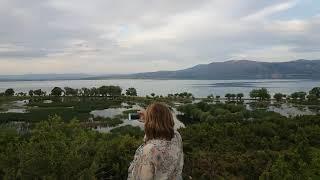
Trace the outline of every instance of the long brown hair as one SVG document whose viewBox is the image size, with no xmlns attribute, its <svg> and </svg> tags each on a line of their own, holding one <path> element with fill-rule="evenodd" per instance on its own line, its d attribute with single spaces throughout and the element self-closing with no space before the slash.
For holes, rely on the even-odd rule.
<svg viewBox="0 0 320 180">
<path fill-rule="evenodd" d="M 173 138 L 174 134 L 174 122 L 172 114 L 168 106 L 163 103 L 156 102 L 148 106 L 146 110 L 145 121 L 145 128 L 146 140 L 159 139 L 171 140 Z"/>
</svg>

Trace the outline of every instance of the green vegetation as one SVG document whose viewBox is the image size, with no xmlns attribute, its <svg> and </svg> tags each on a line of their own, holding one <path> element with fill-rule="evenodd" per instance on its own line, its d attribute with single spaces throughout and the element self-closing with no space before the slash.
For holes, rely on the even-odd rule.
<svg viewBox="0 0 320 180">
<path fill-rule="evenodd" d="M 178 109 L 185 114 L 181 118 L 184 122 L 190 124 L 185 128 L 180 130 L 184 141 L 184 151 L 185 155 L 184 178 L 192 177 L 195 179 L 315 179 L 320 178 L 320 132 L 320 116 L 300 116 L 292 119 L 283 117 L 276 113 L 263 111 L 247 111 L 242 105 L 222 104 L 210 104 L 199 102 L 201 103 L 185 105 Z"/>
<path fill-rule="evenodd" d="M 137 92 L 136 89 L 131 87 L 132 88 L 128 88 L 126 91 L 126 95 L 129 96 L 137 96 Z"/>
<path fill-rule="evenodd" d="M 115 133 L 102 134 L 88 129 L 84 129 L 76 120 L 69 123 L 64 123 L 59 117 L 53 117 L 46 121 L 42 121 L 36 125 L 30 134 L 24 135 L 20 135 L 11 129 L 0 129 L 0 179 L 92 179 L 96 178 L 101 179 L 124 179 L 127 175 L 127 170 L 136 148 L 142 143 L 142 134 L 141 130 L 134 129 L 127 133 L 126 131 L 120 130 Z"/>
<path fill-rule="evenodd" d="M 95 97 L 101 96 L 116 97 L 121 96 L 122 89 L 118 86 L 103 86 L 96 88 L 97 87 L 90 88 L 92 89 L 86 88 L 76 89 L 68 87 L 64 87 L 64 89 L 63 89 L 60 87 L 54 87 L 51 91 L 51 96 L 77 96 L 92 97 L 97 96 Z M 29 96 L 46 96 L 46 92 L 42 91 L 41 89 L 36 89 L 38 90 L 30 90 L 28 93 Z M 129 88 L 127 91 L 134 94 L 134 90 L 136 92 L 135 88 Z M 8 94 L 3 94 L 6 95 Z"/>
<path fill-rule="evenodd" d="M 116 118 L 103 117 L 98 116 L 98 117 L 93 118 L 94 122 L 98 122 L 99 125 L 110 127 L 114 127 L 124 122 L 120 119 L 121 118 L 115 117 Z"/>
<path fill-rule="evenodd" d="M 181 93 L 169 94 L 168 94 L 166 98 L 160 98 L 160 100 L 163 99 L 165 100 L 166 99 L 170 101 L 178 102 L 181 103 L 185 104 L 186 103 L 191 103 L 194 99 L 195 101 L 195 98 L 192 93 L 184 92 Z"/>
<path fill-rule="evenodd" d="M 92 116 L 90 113 L 91 111 L 96 110 L 107 109 L 113 107 L 120 107 L 122 100 L 120 99 L 107 99 L 103 97 L 89 97 L 85 98 L 79 97 L 31 97 L 27 106 L 27 113 L 0 113 L 1 124 L 2 123 L 13 121 L 38 122 L 44 119 L 46 119 L 51 115 L 57 115 L 61 117 L 64 121 L 69 121 L 75 118 L 81 121 L 86 121 Z M 50 103 L 45 103 L 45 100 L 49 100 L 53 102 Z"/>
<path fill-rule="evenodd" d="M 64 91 L 59 87 L 54 87 L 51 92 L 51 95 L 54 96 L 61 96 Z"/>
<path fill-rule="evenodd" d="M 144 137 L 144 133 L 139 127 L 135 127 L 128 125 L 124 126 L 123 126 L 112 129 L 111 132 L 114 135 L 128 135 L 132 136 L 136 138 L 139 138 Z"/>
<path fill-rule="evenodd" d="M 262 100 L 266 100 L 270 99 L 270 95 L 267 89 L 266 88 L 263 88 L 259 89 L 255 89 L 250 92 L 250 97 L 254 99 L 258 99 L 257 98 L 261 101 Z"/>
<path fill-rule="evenodd" d="M 33 90 L 35 91 L 31 90 L 29 91 L 29 95 L 32 96 L 34 95 L 39 96 L 45 96 L 46 94 L 47 93 L 43 91 L 40 89 L 36 89 L 38 90 Z"/>
<path fill-rule="evenodd" d="M 310 95 L 314 95 L 315 97 L 320 98 L 320 87 L 315 87 L 309 91 L 309 93 Z"/>
<path fill-rule="evenodd" d="M 306 94 L 306 92 L 295 92 L 291 94 L 291 97 L 293 100 L 297 100 L 298 99 L 302 101 L 303 100 L 305 100 Z"/>
<path fill-rule="evenodd" d="M 265 111 L 272 102 L 276 105 L 284 103 L 290 103 L 301 106 L 306 105 L 319 110 L 320 88 L 316 87 L 308 92 L 297 92 L 287 95 L 280 93 L 273 94 L 273 100 L 268 90 L 264 88 L 251 90 L 250 94 L 252 110 L 246 108 L 247 100 L 242 93 L 233 94 L 229 93 L 225 95 L 226 101 L 218 95 L 210 95 L 201 101 L 196 101 L 192 94 L 185 92 L 161 96 L 154 93 L 146 97 L 138 97 L 135 88 L 128 88 L 123 95 L 120 86 L 104 86 L 96 88 L 87 88 L 75 89 L 68 87 L 55 87 L 49 96 L 41 89 L 29 91 L 28 95 L 21 93 L 16 94 L 9 89 L 1 94 L 0 101 L 0 108 L 5 104 L 19 100 L 29 100 L 25 107 L 28 113 L 0 113 L 0 179 L 126 179 L 128 166 L 137 148 L 143 141 L 144 132 L 138 127 L 134 127 L 129 125 L 117 127 L 106 133 L 100 133 L 93 128 L 100 126 L 114 127 L 122 123 L 122 119 L 127 118 L 128 113 L 137 112 L 132 107 L 137 104 L 144 108 L 153 101 L 162 101 L 179 110 L 178 118 L 187 126 L 179 130 L 183 138 L 185 158 L 183 175 L 184 179 L 320 179 L 320 115 L 307 115 L 287 118 L 275 112 Z M 90 111 L 122 107 L 130 108 L 111 118 L 99 117 L 93 117 Z M 24 131 L 18 128 L 18 121 L 26 127 Z"/>
<path fill-rule="evenodd" d="M 233 94 L 228 93 L 224 95 L 226 96 L 225 97 L 229 103 L 231 101 L 235 102 L 234 101 L 238 102 L 242 102 L 242 97 L 243 99 L 244 95 L 243 93 Z M 219 99 L 221 97 L 219 96 L 215 99 Z M 213 95 L 212 96 L 213 98 Z"/>
<path fill-rule="evenodd" d="M 281 93 L 277 93 L 273 96 L 274 98 L 277 102 L 278 102 L 282 101 L 284 97 L 287 97 L 283 94 Z"/>
<path fill-rule="evenodd" d="M 79 90 L 78 89 L 74 89 L 69 87 L 65 87 L 64 90 L 66 96 L 77 96 L 79 92 Z"/>
<path fill-rule="evenodd" d="M 73 119 L 77 119 L 81 121 L 87 121 L 90 116 L 89 113 L 86 113 L 80 112 L 72 108 L 61 108 L 57 107 L 55 108 L 39 108 L 29 109 L 27 113 L 0 113 L 0 117 L 1 121 L 0 124 L 3 123 L 7 123 L 13 121 L 28 122 L 32 123 L 39 122 L 43 120 L 48 118 L 48 116 L 52 115 L 56 115 L 60 116 L 63 120 L 68 122 L 69 121 Z"/>
<path fill-rule="evenodd" d="M 244 94 L 242 93 L 238 93 L 236 96 L 238 101 L 242 101 L 242 99 L 244 96 Z"/>
<path fill-rule="evenodd" d="M 5 97 L 6 96 L 12 96 L 16 93 L 15 92 L 12 88 L 10 88 L 8 89 L 4 92 Z"/>
<path fill-rule="evenodd" d="M 112 97 L 121 96 L 122 89 L 118 86 L 103 86 L 98 88 L 99 95 L 104 96 L 110 96 Z"/>
</svg>

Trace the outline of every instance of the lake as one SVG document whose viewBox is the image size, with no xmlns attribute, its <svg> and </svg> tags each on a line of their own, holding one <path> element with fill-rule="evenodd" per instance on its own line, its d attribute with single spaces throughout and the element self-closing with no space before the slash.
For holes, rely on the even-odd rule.
<svg viewBox="0 0 320 180">
<path fill-rule="evenodd" d="M 149 93 L 154 93 L 158 95 L 164 95 L 186 91 L 195 95 L 195 97 L 205 97 L 210 94 L 223 96 L 227 93 L 237 93 L 242 92 L 247 96 L 252 89 L 264 87 L 268 89 L 272 95 L 277 92 L 279 92 L 288 94 L 297 91 L 308 91 L 312 88 L 320 85 L 320 80 L 314 80 L 296 79 L 292 80 L 284 79 L 275 79 L 253 80 L 162 80 L 140 79 L 109 79 L 105 80 L 68 80 L 46 81 L 22 81 L 0 82 L 0 92 L 4 91 L 8 88 L 13 88 L 17 92 L 27 92 L 31 89 L 41 89 L 45 91 L 50 92 L 53 87 L 65 87 L 80 88 L 85 87 L 89 88 L 94 87 L 98 87 L 104 85 L 118 85 L 124 89 L 131 87 L 136 87 L 139 96 L 151 95 Z"/>
</svg>

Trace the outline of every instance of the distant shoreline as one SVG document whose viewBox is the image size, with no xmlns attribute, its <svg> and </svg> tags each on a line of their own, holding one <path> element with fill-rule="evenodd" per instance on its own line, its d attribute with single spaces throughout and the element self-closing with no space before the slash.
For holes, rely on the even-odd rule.
<svg viewBox="0 0 320 180">
<path fill-rule="evenodd" d="M 11 82 L 30 81 L 66 81 L 73 80 L 71 81 L 77 80 L 81 81 L 88 80 L 114 80 L 118 79 L 125 80 L 187 80 L 185 81 L 194 80 L 238 80 L 236 81 L 241 80 L 320 80 L 320 79 L 316 78 L 256 78 L 238 79 L 198 79 L 194 79 L 176 78 L 125 78 L 111 77 L 109 78 L 89 78 L 79 79 L 75 78 L 65 79 L 0 79 L 0 82 Z"/>
</svg>

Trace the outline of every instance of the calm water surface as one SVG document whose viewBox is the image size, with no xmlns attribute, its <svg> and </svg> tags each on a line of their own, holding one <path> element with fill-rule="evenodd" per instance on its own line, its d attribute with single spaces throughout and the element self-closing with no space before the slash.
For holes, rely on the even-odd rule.
<svg viewBox="0 0 320 180">
<path fill-rule="evenodd" d="M 320 80 L 282 80 L 284 79 L 270 80 L 159 80 L 137 79 L 110 79 L 106 80 L 72 80 L 50 81 L 24 81 L 4 82 L 0 82 L 0 92 L 2 92 L 8 88 L 14 88 L 16 92 L 27 92 L 31 89 L 41 89 L 50 93 L 53 87 L 65 87 L 80 88 L 85 87 L 89 88 L 94 87 L 98 87 L 104 85 L 118 85 L 125 89 L 132 87 L 136 88 L 139 96 L 143 96 L 155 93 L 158 95 L 166 95 L 170 93 L 177 93 L 186 91 L 193 93 L 197 97 L 205 97 L 210 94 L 223 96 L 227 93 L 237 93 L 241 92 L 248 96 L 248 94 L 252 89 L 257 88 L 266 87 L 272 95 L 276 92 L 286 93 L 287 94 L 298 91 L 308 91 L 313 87 L 320 86 Z"/>
<path fill-rule="evenodd" d="M 131 109 L 137 110 L 141 110 L 143 108 L 138 105 L 133 105 L 132 108 L 112 108 L 101 110 L 95 110 L 90 113 L 91 114 L 95 117 L 99 117 L 97 116 L 103 117 L 107 117 L 111 118 L 117 115 L 119 115 L 123 113 L 123 111 Z M 142 129 L 144 128 L 144 124 L 137 120 L 130 120 L 126 118 L 121 120 L 123 121 L 123 123 L 114 127 L 110 127 L 98 126 L 96 130 L 100 132 L 108 132 L 113 129 L 119 127 L 127 125 L 136 126 L 141 128 Z M 184 128 L 185 126 L 182 122 L 178 120 L 176 115 L 178 112 L 174 107 L 172 113 L 174 120 L 174 127 L 175 129 Z"/>
<path fill-rule="evenodd" d="M 281 114 L 283 116 L 290 117 L 294 117 L 300 115 L 314 115 L 320 112 L 318 111 L 320 110 L 312 110 L 307 106 L 303 106 L 297 107 L 291 104 L 281 104 L 281 106 L 279 107 L 273 106 L 269 106 L 267 110 L 270 111 L 272 111 Z"/>
</svg>

